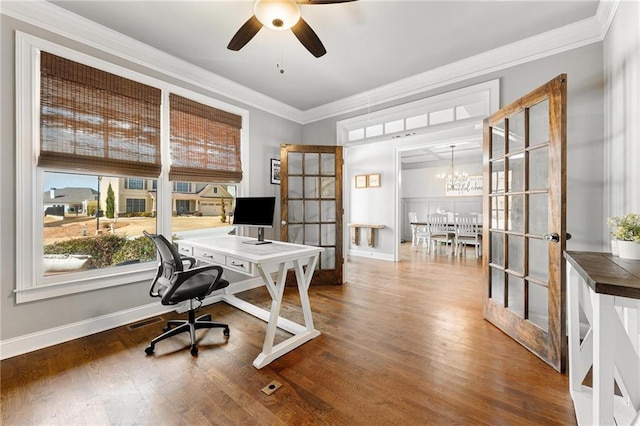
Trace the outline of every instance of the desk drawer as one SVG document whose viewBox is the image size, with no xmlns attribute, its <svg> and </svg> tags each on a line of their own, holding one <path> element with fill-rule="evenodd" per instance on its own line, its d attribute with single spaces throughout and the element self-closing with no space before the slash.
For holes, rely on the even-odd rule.
<svg viewBox="0 0 640 426">
<path fill-rule="evenodd" d="M 179 254 L 187 256 L 193 256 L 193 247 L 189 246 L 186 246 L 178 244 L 178 250 Z"/>
<path fill-rule="evenodd" d="M 226 266 L 230 269 L 238 271 L 247 274 L 252 274 L 251 263 L 245 260 L 238 259 L 230 256 L 226 256 Z"/>
<path fill-rule="evenodd" d="M 226 260 L 224 255 L 196 247 L 194 247 L 193 252 L 193 256 L 208 262 L 217 263 L 215 264 L 225 265 Z"/>
</svg>

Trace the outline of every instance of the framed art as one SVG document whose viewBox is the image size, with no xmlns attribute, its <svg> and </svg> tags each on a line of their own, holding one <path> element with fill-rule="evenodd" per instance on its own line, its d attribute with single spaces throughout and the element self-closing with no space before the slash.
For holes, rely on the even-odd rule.
<svg viewBox="0 0 640 426">
<path fill-rule="evenodd" d="M 367 175 L 356 175 L 355 178 L 355 187 L 358 188 L 366 188 L 367 186 Z"/>
<path fill-rule="evenodd" d="M 277 159 L 271 159 L 270 174 L 270 180 L 271 184 L 280 184 L 281 182 L 281 161 Z"/>
<path fill-rule="evenodd" d="M 370 187 L 380 187 L 381 185 L 380 176 L 379 172 L 378 174 L 371 174 L 367 176 L 368 180 L 367 184 L 369 188 Z"/>
</svg>

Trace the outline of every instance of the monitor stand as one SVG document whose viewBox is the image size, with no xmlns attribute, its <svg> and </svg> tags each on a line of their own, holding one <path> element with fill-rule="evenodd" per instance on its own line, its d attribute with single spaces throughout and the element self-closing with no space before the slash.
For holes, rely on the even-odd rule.
<svg viewBox="0 0 640 426">
<path fill-rule="evenodd" d="M 258 231 L 258 238 L 257 240 L 253 240 L 243 241 L 243 243 L 252 245 L 256 245 L 269 244 L 273 242 L 269 241 L 265 241 L 264 238 L 264 228 L 259 226 Z"/>
</svg>

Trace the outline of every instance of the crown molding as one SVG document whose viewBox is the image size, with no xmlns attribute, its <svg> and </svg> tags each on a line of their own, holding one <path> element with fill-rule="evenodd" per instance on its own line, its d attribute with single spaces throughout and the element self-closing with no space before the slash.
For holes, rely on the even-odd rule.
<svg viewBox="0 0 640 426">
<path fill-rule="evenodd" d="M 304 111 L 304 124 L 350 113 L 363 108 L 370 108 L 376 105 L 389 102 L 490 73 L 602 41 L 606 33 L 604 26 L 610 24 L 618 2 L 601 1 L 596 16 L 592 17 L 495 49 L 451 63 L 435 69 L 333 102 Z"/>
<path fill-rule="evenodd" d="M 0 2 L 0 13 L 88 46 L 92 47 L 176 79 L 214 93 L 298 123 L 303 122 L 303 112 L 286 104 L 194 65 L 188 62 L 96 23 L 43 0 L 21 1 Z"/>
<path fill-rule="evenodd" d="M 595 18 L 601 23 L 602 27 L 601 36 L 603 40 L 606 36 L 616 13 L 618 7 L 621 0 L 600 0 L 596 13 Z"/>
<path fill-rule="evenodd" d="M 615 14 L 620 0 L 601 0 L 595 16 L 495 49 L 386 85 L 304 111 L 295 108 L 180 59 L 42 0 L 21 2 L 0 2 L 1 13 L 119 57 L 129 61 L 249 106 L 254 107 L 300 124 L 307 124 L 393 101 L 525 63 L 598 42 L 604 39 Z"/>
</svg>

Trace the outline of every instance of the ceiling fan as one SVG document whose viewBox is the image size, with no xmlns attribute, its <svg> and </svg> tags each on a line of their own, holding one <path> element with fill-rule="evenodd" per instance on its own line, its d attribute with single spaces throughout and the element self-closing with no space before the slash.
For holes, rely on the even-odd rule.
<svg viewBox="0 0 640 426">
<path fill-rule="evenodd" d="M 264 25 L 272 30 L 286 30 L 290 29 L 307 50 L 318 59 L 326 53 L 326 49 L 314 31 L 301 16 L 299 5 L 316 5 L 351 2 L 357 0 L 256 0 L 254 4 L 254 15 L 240 27 L 227 46 L 231 50 L 238 51 L 248 43 Z"/>
</svg>

